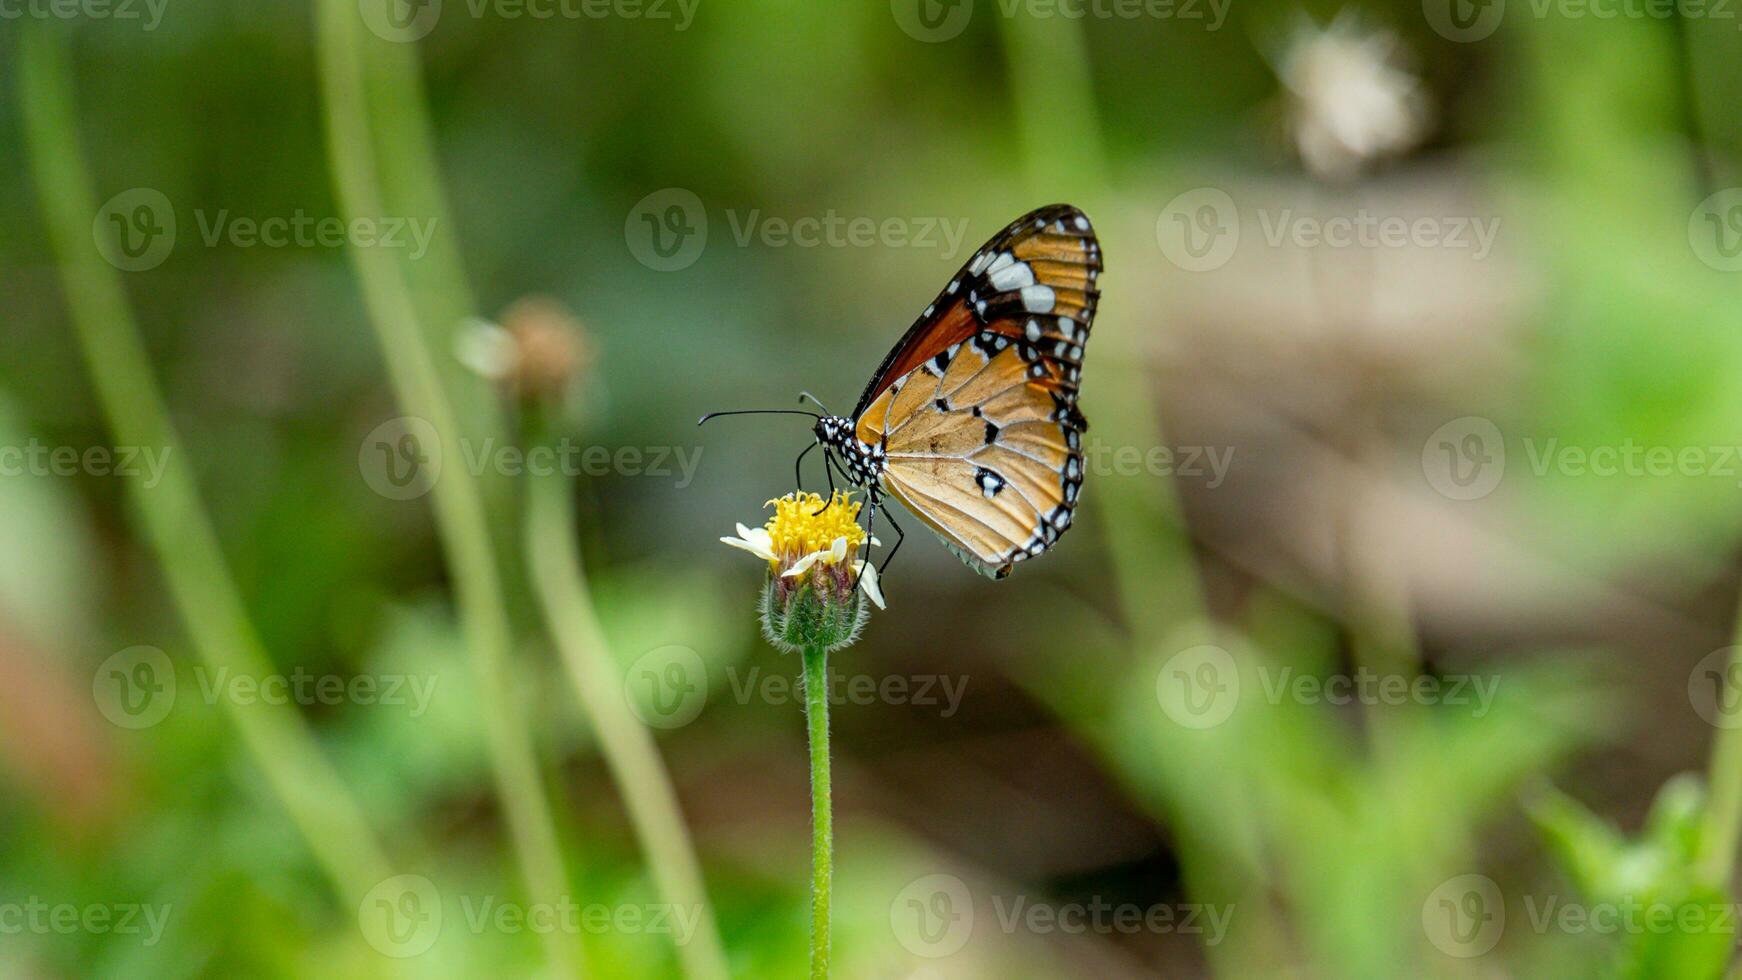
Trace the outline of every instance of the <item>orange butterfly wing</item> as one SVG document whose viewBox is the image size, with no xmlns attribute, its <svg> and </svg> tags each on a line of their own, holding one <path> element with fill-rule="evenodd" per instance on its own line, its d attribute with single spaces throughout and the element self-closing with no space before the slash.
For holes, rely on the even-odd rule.
<svg viewBox="0 0 1742 980">
<path fill-rule="evenodd" d="M 979 250 L 890 354 L 868 387 L 855 414 L 855 436 L 866 445 L 883 447 L 883 485 L 945 540 L 970 566 L 997 578 L 1007 573 L 1012 563 L 1044 552 L 1070 525 L 1083 475 L 1081 435 L 1088 425 L 1076 405 L 1083 351 L 1098 299 L 1099 247 L 1087 218 L 1069 205 L 1053 205 L 1020 218 Z"/>
</svg>

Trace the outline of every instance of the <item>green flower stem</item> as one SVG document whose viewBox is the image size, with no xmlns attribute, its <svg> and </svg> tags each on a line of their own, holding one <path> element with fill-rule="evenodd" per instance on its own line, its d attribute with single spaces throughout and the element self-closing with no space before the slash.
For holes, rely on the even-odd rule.
<svg viewBox="0 0 1742 980">
<path fill-rule="evenodd" d="M 475 480 L 459 466 L 450 466 L 431 492 L 435 520 L 454 579 L 457 603 L 476 675 L 493 771 L 523 876 L 535 901 L 557 903 L 565 892 L 567 876 L 532 744 L 519 720 L 523 713 L 515 699 L 510 676 L 511 629 L 481 494 Z M 324 0 L 318 5 L 317 46 L 331 166 L 340 209 L 348 219 L 385 214 L 377 181 L 359 37 L 361 27 L 355 4 L 344 0 Z M 438 434 L 442 456 L 457 463 L 465 458 L 459 439 L 460 430 L 411 297 L 392 254 L 374 247 L 349 249 L 397 398 L 404 411 L 430 423 Z M 542 934 L 552 971 L 564 976 L 577 976 L 581 948 L 554 931 Z"/>
<path fill-rule="evenodd" d="M 93 249 L 89 228 L 98 208 L 88 189 L 91 179 L 74 130 L 75 110 L 63 43 L 50 30 L 21 24 L 19 101 L 24 114 L 29 149 L 53 247 L 57 255 L 75 331 L 108 425 L 119 443 L 161 447 L 170 459 L 184 462 L 167 468 L 159 484 L 150 491 L 128 481 L 143 531 L 162 565 L 166 582 L 199 655 L 212 671 L 260 677 L 273 672 L 271 661 L 247 613 L 185 462 L 188 458 L 170 422 L 117 274 Z M 319 750 L 311 733 L 294 709 L 263 704 L 242 707 L 227 699 L 224 704 L 248 751 L 343 900 L 352 905 L 393 872 L 360 807 Z"/>
<path fill-rule="evenodd" d="M 726 958 L 711 906 L 707 902 L 703 876 L 672 785 L 651 733 L 630 711 L 623 695 L 624 679 L 609 655 L 608 645 L 589 594 L 576 540 L 567 478 L 557 472 L 532 477 L 525 528 L 525 545 L 530 577 L 542 607 L 548 629 L 566 667 L 578 697 L 594 725 L 602 753 L 625 800 L 627 810 L 663 899 L 674 906 L 702 909 L 698 933 L 677 949 L 686 975 L 697 980 L 724 980 L 728 975 Z"/>
<path fill-rule="evenodd" d="M 804 649 L 803 660 L 811 776 L 812 811 L 812 864 L 811 979 L 822 980 L 828 977 L 831 942 L 830 926 L 832 882 L 832 821 L 829 746 L 829 712 L 827 692 L 827 655 L 825 647 L 813 646 Z"/>
<path fill-rule="evenodd" d="M 1739 837 L 1742 833 L 1742 727 L 1719 728 L 1712 749 L 1708 779 L 1709 790 L 1704 831 L 1700 843 L 1699 871 L 1705 882 L 1718 889 L 1728 891 L 1733 876 Z M 1726 678 L 1742 674 L 1742 611 L 1739 611 L 1732 643 L 1737 645 L 1732 650 Z"/>
</svg>

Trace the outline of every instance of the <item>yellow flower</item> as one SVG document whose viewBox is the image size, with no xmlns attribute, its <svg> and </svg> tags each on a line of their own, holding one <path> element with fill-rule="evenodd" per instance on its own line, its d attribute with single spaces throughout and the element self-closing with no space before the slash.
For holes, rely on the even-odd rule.
<svg viewBox="0 0 1742 980">
<path fill-rule="evenodd" d="M 737 524 L 738 537 L 721 537 L 722 543 L 748 551 L 769 563 L 770 573 L 778 579 L 798 579 L 809 571 L 820 586 L 829 580 L 850 590 L 858 583 L 877 608 L 885 608 L 874 564 L 856 558 L 868 537 L 857 521 L 863 502 L 851 500 L 851 492 L 836 491 L 827 502 L 816 493 L 796 492 L 765 502 L 776 511 L 760 529 Z M 873 546 L 880 543 L 872 537 Z"/>
</svg>

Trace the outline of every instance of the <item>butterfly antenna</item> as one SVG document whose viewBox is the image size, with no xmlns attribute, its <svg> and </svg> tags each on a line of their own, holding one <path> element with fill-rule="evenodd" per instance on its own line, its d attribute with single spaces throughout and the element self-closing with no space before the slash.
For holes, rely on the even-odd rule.
<svg viewBox="0 0 1742 980">
<path fill-rule="evenodd" d="M 701 417 L 698 421 L 698 426 L 714 418 L 724 416 L 759 414 L 789 414 L 806 416 L 814 419 L 821 417 L 816 413 L 803 410 L 779 409 L 767 409 L 763 410 L 738 410 L 711 412 Z"/>
<path fill-rule="evenodd" d="M 804 391 L 800 393 L 799 400 L 801 403 L 807 400 L 817 405 L 826 415 L 829 411 L 823 403 L 808 391 Z"/>
</svg>

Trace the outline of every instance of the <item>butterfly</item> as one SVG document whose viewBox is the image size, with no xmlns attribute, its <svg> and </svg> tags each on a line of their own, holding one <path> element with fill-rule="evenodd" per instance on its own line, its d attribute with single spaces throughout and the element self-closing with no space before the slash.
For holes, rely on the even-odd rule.
<svg viewBox="0 0 1742 980">
<path fill-rule="evenodd" d="M 1097 281 L 1102 265 L 1099 243 L 1087 217 L 1072 205 L 1056 204 L 1034 210 L 1011 223 L 977 250 L 884 358 L 849 416 L 813 413 L 815 442 L 805 452 L 822 445 L 831 489 L 836 471 L 866 493 L 871 523 L 880 511 L 898 533 L 897 550 L 905 536 L 883 502 L 892 496 L 928 526 L 971 568 L 994 579 L 1007 576 L 1015 563 L 1043 554 L 1071 525 L 1084 477 L 1083 436 L 1088 424 L 1078 407 L 1083 357 L 1099 295 Z"/>
</svg>

